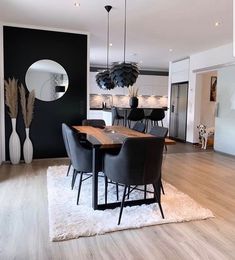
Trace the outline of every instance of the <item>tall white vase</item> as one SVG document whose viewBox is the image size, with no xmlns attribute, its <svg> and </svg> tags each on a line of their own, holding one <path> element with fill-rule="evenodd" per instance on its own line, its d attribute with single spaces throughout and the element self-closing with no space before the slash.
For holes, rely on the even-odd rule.
<svg viewBox="0 0 235 260">
<path fill-rule="evenodd" d="M 33 146 L 31 141 L 29 137 L 29 128 L 24 129 L 26 130 L 26 138 L 23 145 L 23 154 L 25 163 L 27 163 L 27 164 L 32 162 L 33 156 Z"/>
<path fill-rule="evenodd" d="M 11 120 L 12 124 L 12 132 L 9 141 L 9 152 L 10 160 L 12 164 L 18 164 L 20 162 L 21 150 L 21 146 L 19 137 L 16 131 L 16 118 L 12 118 Z"/>
</svg>

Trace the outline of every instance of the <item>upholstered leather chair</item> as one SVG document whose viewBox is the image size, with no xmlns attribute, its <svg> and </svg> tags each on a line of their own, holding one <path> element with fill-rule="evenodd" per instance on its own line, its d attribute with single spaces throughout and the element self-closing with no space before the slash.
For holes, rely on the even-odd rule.
<svg viewBox="0 0 235 260">
<path fill-rule="evenodd" d="M 163 210 L 162 210 L 160 198 L 160 189 L 159 184 L 161 176 L 162 157 L 164 142 L 163 138 L 149 137 L 145 137 L 141 138 L 126 138 L 118 155 L 114 155 L 106 154 L 104 158 L 104 171 L 107 177 L 111 180 L 117 183 L 124 185 L 124 189 L 119 216 L 118 225 L 120 225 L 123 208 L 125 202 L 125 198 L 128 194 L 126 193 L 128 186 L 133 185 L 135 186 L 152 184 L 154 189 L 155 196 L 159 206 L 162 218 L 164 218 Z"/>
<path fill-rule="evenodd" d="M 145 131 L 145 127 L 146 127 L 144 123 L 140 122 L 136 122 L 132 129 L 139 132 L 144 133 Z"/>
<path fill-rule="evenodd" d="M 82 125 L 85 126 L 101 127 L 102 128 L 106 126 L 105 121 L 102 119 L 85 119 L 82 121 Z"/>
<path fill-rule="evenodd" d="M 79 132 L 64 124 L 64 128 L 67 136 L 68 144 L 70 153 L 70 157 L 72 165 L 74 169 L 74 171 L 72 181 L 72 189 L 73 187 L 78 173 L 80 173 L 80 178 L 77 197 L 77 204 L 79 203 L 79 199 L 80 195 L 81 187 L 83 181 L 83 174 L 87 174 L 92 172 L 92 151 L 89 147 L 84 144 L 81 143 L 79 137 Z M 90 173 L 87 178 L 84 179 L 85 180 L 89 177 L 93 176 Z"/>
<path fill-rule="evenodd" d="M 157 137 L 163 138 L 165 139 L 168 133 L 168 128 L 157 126 L 153 126 L 150 131 L 149 133 L 152 135 L 156 136 Z M 161 180 L 161 187 L 163 194 L 165 194 L 162 182 Z M 165 146 L 165 150 L 167 151 L 167 147 L 168 146 L 164 145 Z"/>
<path fill-rule="evenodd" d="M 134 108 L 133 110 L 132 108 L 127 118 L 129 129 L 131 126 L 131 121 L 135 121 L 135 122 L 139 121 L 143 121 L 144 117 L 145 119 L 144 109 L 140 108 Z"/>
<path fill-rule="evenodd" d="M 68 175 L 72 164 L 71 163 L 71 156 L 68 143 L 66 132 L 66 126 L 67 128 L 66 124 L 62 123 L 62 134 L 65 147 L 67 155 L 69 159 L 69 166 L 67 172 L 67 177 Z"/>
</svg>

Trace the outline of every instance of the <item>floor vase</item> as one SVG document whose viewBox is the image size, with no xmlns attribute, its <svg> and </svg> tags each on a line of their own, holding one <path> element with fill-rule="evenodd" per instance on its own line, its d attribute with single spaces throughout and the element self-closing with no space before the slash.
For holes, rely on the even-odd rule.
<svg viewBox="0 0 235 260">
<path fill-rule="evenodd" d="M 21 146 L 19 137 L 16 131 L 16 118 L 12 118 L 11 120 L 12 124 L 12 132 L 10 136 L 9 143 L 9 152 L 10 160 L 12 164 L 18 164 L 20 162 L 21 152 Z"/>
<path fill-rule="evenodd" d="M 33 146 L 31 141 L 29 137 L 29 128 L 24 129 L 26 130 L 26 138 L 23 145 L 23 154 L 25 163 L 27 163 L 27 164 L 32 162 L 33 156 Z"/>
</svg>

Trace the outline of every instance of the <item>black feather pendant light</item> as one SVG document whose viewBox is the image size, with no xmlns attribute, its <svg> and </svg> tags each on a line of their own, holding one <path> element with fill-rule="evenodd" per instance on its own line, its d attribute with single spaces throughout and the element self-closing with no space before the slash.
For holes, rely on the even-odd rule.
<svg viewBox="0 0 235 260">
<path fill-rule="evenodd" d="M 127 63 L 125 59 L 126 59 L 126 0 L 125 1 L 125 12 L 124 31 L 124 61 L 121 63 L 117 63 L 112 67 L 110 71 L 111 75 L 111 78 L 116 86 L 121 87 L 127 87 L 131 86 L 135 83 L 137 78 L 139 74 L 139 70 L 136 63 Z"/>
<path fill-rule="evenodd" d="M 115 88 L 115 85 L 112 80 L 110 75 L 109 64 L 109 28 L 109 13 L 112 8 L 112 6 L 108 5 L 104 7 L 105 8 L 108 14 L 107 32 L 107 57 L 106 70 L 99 72 L 96 76 L 96 80 L 97 84 L 101 89 L 106 90 L 110 90 Z"/>
</svg>

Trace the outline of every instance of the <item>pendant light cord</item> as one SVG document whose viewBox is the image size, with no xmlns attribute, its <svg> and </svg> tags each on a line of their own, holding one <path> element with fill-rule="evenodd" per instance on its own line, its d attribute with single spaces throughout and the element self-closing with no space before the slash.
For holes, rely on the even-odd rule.
<svg viewBox="0 0 235 260">
<path fill-rule="evenodd" d="M 107 71 L 109 68 L 109 46 L 110 48 L 109 43 L 109 10 L 108 12 L 108 16 L 107 31 Z"/>
<path fill-rule="evenodd" d="M 126 52 L 126 9 L 127 3 L 126 2 L 128 1 L 125 0 L 125 12 L 124 27 L 124 62 L 125 64 Z"/>
</svg>

